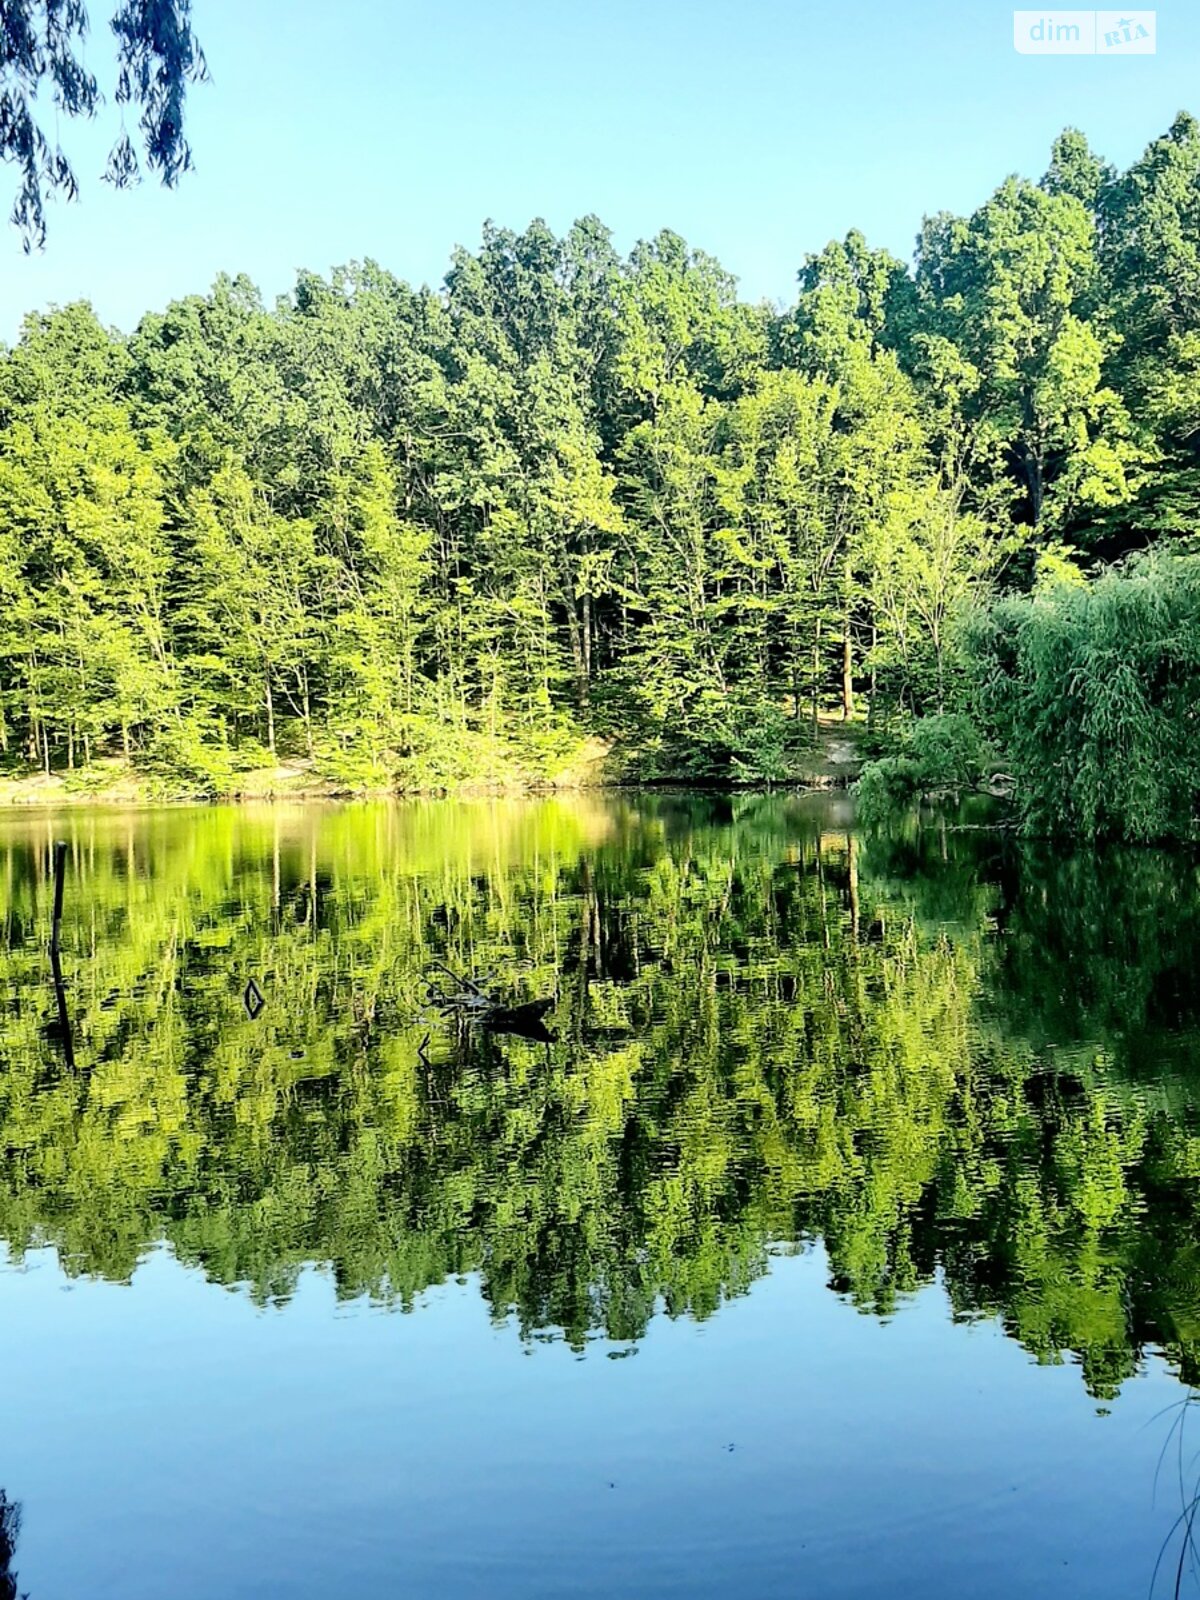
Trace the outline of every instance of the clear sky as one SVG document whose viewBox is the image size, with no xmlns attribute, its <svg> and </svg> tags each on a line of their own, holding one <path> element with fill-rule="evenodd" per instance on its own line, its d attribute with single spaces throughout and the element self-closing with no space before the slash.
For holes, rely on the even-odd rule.
<svg viewBox="0 0 1200 1600">
<path fill-rule="evenodd" d="M 53 207 L 46 253 L 26 260 L 11 228 L 0 242 L 0 338 L 13 338 L 24 310 L 89 297 L 105 320 L 128 329 L 144 310 L 207 287 L 218 271 L 247 272 L 269 297 L 288 288 L 298 267 L 320 270 L 369 255 L 411 281 L 439 282 L 455 243 L 475 244 L 485 217 L 518 228 L 540 214 L 558 231 L 590 211 L 608 223 L 621 250 L 666 225 L 721 258 L 748 297 L 790 301 L 801 256 L 854 226 L 907 259 L 924 212 L 972 209 L 1010 171 L 1040 176 L 1055 132 L 1080 125 L 1103 155 L 1124 166 L 1185 107 L 1200 113 L 1200 3 L 1177 0 L 1158 8 L 1158 55 L 1135 58 L 1018 55 L 1012 45 L 1012 9 L 989 0 L 829 0 L 456 0 L 193 0 L 194 23 L 211 65 L 212 83 L 192 91 L 188 124 L 197 167 L 173 194 L 151 184 L 117 195 L 95 179 L 119 122 L 111 105 L 97 127 L 62 125 L 84 189 L 81 203 Z M 90 66 L 111 85 L 108 18 L 116 0 L 91 0 Z"/>
</svg>

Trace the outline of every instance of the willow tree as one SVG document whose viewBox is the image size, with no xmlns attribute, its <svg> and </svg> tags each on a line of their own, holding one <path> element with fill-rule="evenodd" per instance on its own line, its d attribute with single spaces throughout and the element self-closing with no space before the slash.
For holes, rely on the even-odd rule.
<svg viewBox="0 0 1200 1600">
<path fill-rule="evenodd" d="M 1110 572 L 1091 585 L 1059 584 L 1029 599 L 1007 599 L 978 624 L 971 640 L 978 708 L 1012 762 L 1027 827 L 1036 832 L 1061 832 L 1142 840 L 1194 836 L 1200 812 L 1200 557 L 1154 554 Z"/>
<path fill-rule="evenodd" d="M 102 91 L 85 58 L 89 18 L 82 0 L 6 0 L 0 32 L 0 159 L 17 167 L 18 186 L 10 220 L 20 230 L 26 252 L 45 243 L 45 202 L 54 195 L 77 197 L 78 179 L 58 139 L 59 116 L 91 118 L 104 100 Z M 191 165 L 191 151 L 183 133 L 186 86 L 207 76 L 204 56 L 190 26 L 190 0 L 122 0 L 109 25 L 116 40 L 115 103 L 137 109 L 142 156 L 123 127 L 111 149 L 105 178 L 120 188 L 139 181 L 142 162 L 170 188 Z M 44 88 L 55 113 L 53 138 L 43 128 Z"/>
</svg>

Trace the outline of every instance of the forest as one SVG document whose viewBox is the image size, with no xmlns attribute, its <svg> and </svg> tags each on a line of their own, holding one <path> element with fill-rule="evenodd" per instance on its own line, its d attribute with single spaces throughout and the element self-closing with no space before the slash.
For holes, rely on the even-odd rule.
<svg viewBox="0 0 1200 1600">
<path fill-rule="evenodd" d="M 105 328 L 85 303 L 30 314 L 0 364 L 0 770 L 11 780 L 41 773 L 93 794 L 132 772 L 148 794 L 237 795 L 251 774 L 291 769 L 345 792 L 438 790 L 464 784 L 673 779 L 735 784 L 792 783 L 829 719 L 843 719 L 878 760 L 863 782 L 872 806 L 1003 774 L 1027 831 L 1149 839 L 1190 836 L 1200 800 L 1200 123 L 1183 112 L 1126 172 L 1115 171 L 1072 129 L 1058 137 L 1039 181 L 1009 176 L 973 215 L 926 217 L 911 266 L 852 233 L 802 261 L 794 305 L 746 304 L 719 262 L 667 230 L 621 257 L 600 221 L 586 216 L 559 238 L 540 220 L 518 234 L 488 223 L 478 250 L 457 249 L 441 288 L 411 287 L 371 260 L 298 280 L 272 307 L 242 275 L 146 315 L 128 336 Z"/>
</svg>

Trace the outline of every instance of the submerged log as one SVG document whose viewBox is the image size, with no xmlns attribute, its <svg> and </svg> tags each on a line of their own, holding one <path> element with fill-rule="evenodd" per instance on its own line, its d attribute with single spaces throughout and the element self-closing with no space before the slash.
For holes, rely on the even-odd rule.
<svg viewBox="0 0 1200 1600">
<path fill-rule="evenodd" d="M 543 1019 L 556 1003 L 552 997 L 509 1007 L 497 1005 L 480 1017 L 481 1025 L 490 1031 L 512 1034 L 539 1042 L 552 1042 L 555 1036 L 545 1025 Z"/>
<path fill-rule="evenodd" d="M 542 1042 L 553 1041 L 554 1035 L 545 1027 L 543 1019 L 556 1003 L 553 997 L 510 1005 L 503 1004 L 487 992 L 483 985 L 487 980 L 474 980 L 456 974 L 442 962 L 433 962 L 432 966 L 453 980 L 457 988 L 451 991 L 431 981 L 428 987 L 427 999 L 438 1007 L 444 1016 L 453 1016 L 461 1021 L 478 1023 L 492 1032 L 509 1033 Z"/>
</svg>

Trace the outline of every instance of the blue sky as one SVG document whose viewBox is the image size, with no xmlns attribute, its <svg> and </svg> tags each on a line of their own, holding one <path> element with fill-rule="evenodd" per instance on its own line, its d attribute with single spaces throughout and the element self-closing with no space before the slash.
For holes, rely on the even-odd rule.
<svg viewBox="0 0 1200 1600">
<path fill-rule="evenodd" d="M 1040 175 L 1054 134 L 1067 123 L 1083 127 L 1097 149 L 1123 166 L 1184 107 L 1200 112 L 1200 5 L 1182 0 L 1158 8 L 1158 55 L 1138 58 L 1019 56 L 1012 47 L 1012 10 L 988 0 L 810 4 L 810 0 L 457 0 L 193 0 L 194 18 L 214 80 L 191 94 L 189 130 L 197 166 L 174 194 L 151 184 L 121 196 L 95 180 L 118 122 L 110 106 L 96 127 L 62 127 L 83 186 L 81 203 L 53 207 L 47 252 L 26 260 L 11 229 L 0 242 L 0 338 L 12 338 L 24 310 L 89 297 L 105 320 L 128 329 L 144 310 L 207 287 L 219 270 L 248 272 L 269 297 L 288 288 L 295 273 L 370 255 L 410 281 L 440 281 L 455 243 L 474 244 L 485 217 L 517 228 L 539 214 L 558 230 L 591 211 L 608 223 L 621 249 L 667 225 L 721 258 L 748 297 L 790 301 L 801 256 L 854 225 L 907 259 L 923 212 L 972 209 L 1009 171 Z M 110 82 L 107 18 L 116 0 L 94 0 L 90 65 Z"/>
</svg>

